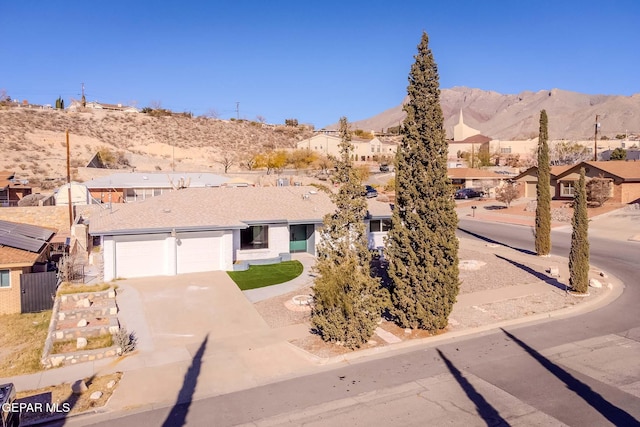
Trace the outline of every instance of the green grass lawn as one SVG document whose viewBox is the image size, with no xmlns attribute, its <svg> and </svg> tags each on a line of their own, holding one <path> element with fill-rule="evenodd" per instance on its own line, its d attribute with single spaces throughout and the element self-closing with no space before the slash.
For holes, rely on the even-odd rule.
<svg viewBox="0 0 640 427">
<path fill-rule="evenodd" d="M 298 261 L 286 261 L 277 264 L 265 265 L 251 265 L 248 270 L 244 271 L 228 272 L 229 275 L 239 287 L 242 290 L 254 289 L 286 282 L 299 276 L 303 271 L 303 265 Z"/>
</svg>

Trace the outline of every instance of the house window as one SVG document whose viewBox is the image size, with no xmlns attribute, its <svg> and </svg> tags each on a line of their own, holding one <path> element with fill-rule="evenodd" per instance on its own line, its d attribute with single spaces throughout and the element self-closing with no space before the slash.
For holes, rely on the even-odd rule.
<svg viewBox="0 0 640 427">
<path fill-rule="evenodd" d="M 162 193 L 162 189 L 160 188 L 156 188 L 154 189 L 153 190 L 153 194 L 154 198 L 156 196 L 160 196 Z"/>
<path fill-rule="evenodd" d="M 125 192 L 126 201 L 129 202 L 134 202 L 136 199 L 136 195 L 134 190 L 132 189 L 126 189 Z"/>
<path fill-rule="evenodd" d="M 10 270 L 0 270 L 0 288 L 6 288 L 10 287 Z"/>
<path fill-rule="evenodd" d="M 372 232 L 386 232 L 390 230 L 391 228 L 391 220 L 389 219 L 386 219 L 382 220 L 371 220 L 370 222 L 369 231 Z"/>
<path fill-rule="evenodd" d="M 572 182 L 561 182 L 560 187 L 561 185 L 561 196 L 564 197 L 574 197 L 574 183 Z"/>
<path fill-rule="evenodd" d="M 512 150 L 511 147 L 503 147 L 500 149 L 500 153 L 503 154 L 511 154 Z"/>
<path fill-rule="evenodd" d="M 246 229 L 241 230 L 241 249 L 264 249 L 268 248 L 268 226 L 250 226 Z"/>
</svg>

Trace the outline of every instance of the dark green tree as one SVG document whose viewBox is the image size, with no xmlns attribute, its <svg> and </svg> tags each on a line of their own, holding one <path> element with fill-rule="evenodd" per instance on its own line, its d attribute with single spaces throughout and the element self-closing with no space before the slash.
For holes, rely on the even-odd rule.
<svg viewBox="0 0 640 427">
<path fill-rule="evenodd" d="M 582 167 L 580 170 L 580 177 L 574 191 L 574 196 L 572 226 L 573 230 L 571 240 L 571 245 L 569 257 L 569 272 L 570 270 L 569 284 L 572 291 L 579 293 L 587 293 L 589 282 L 589 254 L 588 225 L 587 200 L 585 184 L 585 171 Z"/>
<path fill-rule="evenodd" d="M 619 147 L 617 148 L 616 148 L 611 152 L 610 159 L 611 160 L 615 161 L 620 160 L 626 160 L 627 154 L 626 150 L 620 147 Z"/>
<path fill-rule="evenodd" d="M 396 153 L 396 200 L 392 217 L 392 227 L 388 234 L 387 246 L 388 270 L 391 286 L 393 307 L 392 312 L 400 326 L 423 329 L 433 332 L 445 328 L 459 289 L 458 242 L 455 232 L 458 222 L 452 195 L 453 189 L 447 174 L 447 156 L 448 150 L 440 101 L 439 77 L 432 53 L 428 46 L 428 36 L 424 32 L 409 75 L 408 95 L 410 101 L 403 107 L 407 115 L 401 130 L 402 142 Z"/>
<path fill-rule="evenodd" d="M 317 258 L 315 269 L 318 274 L 314 284 L 314 305 L 311 316 L 312 325 L 322 338 L 326 341 L 343 343 L 347 348 L 356 348 L 367 342 L 373 334 L 384 308 L 388 306 L 388 292 L 381 286 L 380 281 L 371 275 L 371 253 L 368 248 L 368 239 L 365 221 L 368 210 L 362 184 L 351 163 L 350 154 L 353 149 L 347 119 L 343 117 L 340 121 L 340 131 L 342 138 L 340 145 L 340 159 L 337 160 L 334 181 L 340 185 L 339 191 L 331 197 L 336 206 L 336 211 L 325 216 L 320 242 L 317 246 Z"/>
<path fill-rule="evenodd" d="M 551 204 L 550 181 L 550 168 L 548 138 L 548 120 L 546 110 L 540 111 L 539 137 L 537 158 L 538 160 L 538 175 L 536 191 L 537 195 L 537 201 L 535 223 L 535 247 L 536 253 L 540 256 L 546 256 L 550 254 L 551 248 Z"/>
</svg>

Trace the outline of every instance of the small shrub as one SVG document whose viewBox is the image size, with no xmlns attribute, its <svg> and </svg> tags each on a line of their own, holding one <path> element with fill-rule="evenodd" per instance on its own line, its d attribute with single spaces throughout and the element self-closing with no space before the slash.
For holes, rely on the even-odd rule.
<svg viewBox="0 0 640 427">
<path fill-rule="evenodd" d="M 114 336 L 114 341 L 117 346 L 121 348 L 122 354 L 126 354 L 130 353 L 134 351 L 137 345 L 137 338 L 134 332 L 129 333 L 123 326 Z"/>
</svg>

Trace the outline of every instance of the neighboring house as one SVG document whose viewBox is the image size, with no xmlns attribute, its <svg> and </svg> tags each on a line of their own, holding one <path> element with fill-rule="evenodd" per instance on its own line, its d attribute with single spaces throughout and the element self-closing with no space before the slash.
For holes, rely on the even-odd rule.
<svg viewBox="0 0 640 427">
<path fill-rule="evenodd" d="M 100 103 L 96 101 L 90 102 L 86 102 L 84 107 L 81 101 L 73 100 L 71 104 L 67 109 L 70 111 L 74 111 L 84 109 L 103 110 L 124 112 L 133 113 L 138 113 L 141 111 L 136 108 L 132 106 L 128 106 L 121 104 L 110 104 Z"/>
<path fill-rule="evenodd" d="M 0 171 L 0 206 L 4 207 L 17 206 L 19 201 L 24 197 L 31 194 L 33 190 L 28 185 L 28 181 L 24 180 L 19 180 L 15 178 L 15 173 L 7 171 Z"/>
<path fill-rule="evenodd" d="M 384 156 L 391 158 L 395 156 L 397 145 L 390 142 L 385 142 L 375 138 L 368 140 L 354 138 L 350 141 L 353 146 L 352 153 L 355 157 L 354 160 L 359 161 L 377 161 Z M 338 157 L 340 154 L 340 148 L 341 138 L 337 136 L 322 133 L 301 141 L 297 143 L 297 149 L 308 149 L 314 152 L 328 156 Z"/>
<path fill-rule="evenodd" d="M 527 169 L 517 176 L 512 179 L 521 185 L 518 186 L 520 193 L 520 197 L 531 198 L 537 198 L 537 183 L 538 169 L 536 165 Z M 557 176 L 572 167 L 572 165 L 565 165 L 561 166 L 550 166 L 550 193 L 552 198 L 557 198 L 557 192 L 556 194 L 558 184 L 557 180 Z"/>
<path fill-rule="evenodd" d="M 335 207 L 328 194 L 313 187 L 292 186 L 286 187 L 265 187 L 189 188 L 164 194 L 139 203 L 116 205 L 111 210 L 95 209 L 88 213 L 89 235 L 99 237 L 104 263 L 104 280 L 109 281 L 118 278 L 143 277 L 219 270 L 224 271 L 233 270 L 235 263 L 243 261 L 275 259 L 294 252 L 305 252 L 315 255 L 324 215 L 334 211 Z M 369 225 L 375 234 L 369 240 L 372 248 L 382 245 L 382 221 L 391 218 L 390 204 L 369 200 L 370 212 Z"/>
<path fill-rule="evenodd" d="M 626 159 L 624 160 L 631 161 L 635 161 L 640 160 L 640 150 L 636 148 L 629 148 L 627 149 L 626 150 Z M 601 156 L 602 160 L 606 160 L 606 161 L 610 160 L 611 155 L 614 150 L 607 150 L 603 152 L 602 151 Z M 623 144 L 621 148 L 625 148 L 624 143 Z"/>
<path fill-rule="evenodd" d="M 506 176 L 488 170 L 469 168 L 447 168 L 447 174 L 455 189 L 468 188 L 480 189 L 484 191 L 489 191 L 494 188 L 500 186 L 503 180 L 507 179 Z"/>
<path fill-rule="evenodd" d="M 23 274 L 46 270 L 46 264 L 49 252 L 49 242 L 56 232 L 51 229 L 29 225 L 0 220 L 0 314 L 21 313 L 23 304 L 23 299 L 29 297 L 28 289 L 23 287 Z"/>
<path fill-rule="evenodd" d="M 611 184 L 610 202 L 617 203 L 633 203 L 640 202 L 640 162 L 630 161 L 593 161 L 589 162 L 584 162 L 574 165 L 563 172 L 557 175 L 557 197 L 561 199 L 573 199 L 575 184 L 579 178 L 580 168 L 585 168 L 585 175 L 587 180 L 594 178 L 602 177 L 609 180 Z"/>
<path fill-rule="evenodd" d="M 118 203 L 138 201 L 148 199 L 181 188 L 219 187 L 228 182 L 229 178 L 209 173 L 187 173 L 183 172 L 153 173 L 133 172 L 129 173 L 116 173 L 84 182 L 92 198 L 101 203 Z"/>
</svg>

